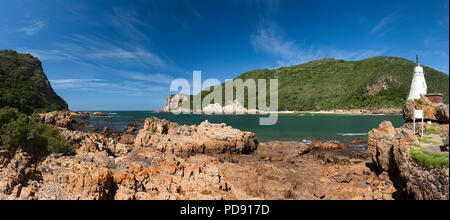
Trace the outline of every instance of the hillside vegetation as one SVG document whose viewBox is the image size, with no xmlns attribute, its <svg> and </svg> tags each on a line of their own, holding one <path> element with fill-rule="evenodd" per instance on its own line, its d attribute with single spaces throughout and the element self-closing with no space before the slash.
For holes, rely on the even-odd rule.
<svg viewBox="0 0 450 220">
<path fill-rule="evenodd" d="M 38 59 L 28 54 L 20 54 L 14 51 L 8 50 L 0 50 L 0 108 L 7 106 L 15 108 L 24 113 L 29 114 L 38 111 L 45 111 L 64 110 L 68 109 L 67 103 L 55 93 L 43 71 L 41 63 Z"/>
<path fill-rule="evenodd" d="M 237 79 L 279 79 L 279 110 L 303 111 L 312 110 L 359 109 L 402 108 L 409 93 L 415 63 L 406 59 L 391 57 L 375 57 L 359 61 L 348 61 L 332 59 L 326 59 L 318 60 L 299 65 L 271 70 L 267 69 L 250 71 L 241 75 Z M 443 93 L 447 104 L 449 99 L 449 76 L 432 68 L 424 66 L 429 93 Z M 202 91 L 202 99 L 211 92 Z M 244 106 L 247 107 L 247 99 Z M 224 105 L 224 99 L 221 104 Z"/>
</svg>

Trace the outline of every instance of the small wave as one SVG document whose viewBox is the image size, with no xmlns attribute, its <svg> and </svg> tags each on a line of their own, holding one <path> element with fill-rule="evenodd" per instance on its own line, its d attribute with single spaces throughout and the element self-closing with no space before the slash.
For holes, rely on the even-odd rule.
<svg viewBox="0 0 450 220">
<path fill-rule="evenodd" d="M 367 133 L 338 133 L 339 136 L 366 136 L 369 134 Z"/>
<path fill-rule="evenodd" d="M 307 145 L 312 143 L 312 140 L 308 139 L 304 139 L 300 142 Z"/>
<path fill-rule="evenodd" d="M 117 113 L 108 113 L 112 115 L 117 115 Z"/>
</svg>

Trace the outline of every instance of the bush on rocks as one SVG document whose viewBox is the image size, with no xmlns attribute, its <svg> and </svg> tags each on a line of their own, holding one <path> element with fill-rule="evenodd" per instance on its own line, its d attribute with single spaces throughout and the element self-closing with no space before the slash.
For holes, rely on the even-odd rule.
<svg viewBox="0 0 450 220">
<path fill-rule="evenodd" d="M 10 108 L 0 109 L 0 149 L 9 151 L 13 155 L 18 148 L 20 148 L 31 153 L 40 155 L 44 154 L 55 153 L 73 154 L 75 151 L 75 147 L 67 143 L 64 137 L 59 133 L 58 129 L 50 125 L 41 124 L 35 123 L 33 119 L 26 115 L 19 112 L 18 110 Z"/>
</svg>

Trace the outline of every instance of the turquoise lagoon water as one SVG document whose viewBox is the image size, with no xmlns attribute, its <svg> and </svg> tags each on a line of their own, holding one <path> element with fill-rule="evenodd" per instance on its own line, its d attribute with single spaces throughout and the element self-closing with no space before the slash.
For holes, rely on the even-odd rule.
<svg viewBox="0 0 450 220">
<path fill-rule="evenodd" d="M 262 142 L 273 140 L 288 141 L 298 141 L 319 140 L 338 141 L 344 143 L 350 143 L 352 140 L 359 139 L 367 140 L 367 132 L 377 127 L 383 121 L 391 121 L 395 127 L 403 126 L 404 121 L 401 115 L 348 115 L 326 114 L 279 114 L 278 123 L 271 126 L 260 126 L 259 121 L 260 117 L 268 117 L 263 115 L 203 115 L 187 114 L 175 115 L 171 113 L 155 113 L 148 111 L 104 111 L 110 116 L 106 117 L 93 117 L 85 121 L 90 123 L 90 128 L 99 128 L 110 127 L 122 132 L 130 122 L 143 121 L 147 118 L 154 117 L 164 119 L 181 124 L 192 125 L 199 124 L 206 120 L 212 123 L 225 123 L 228 125 L 241 130 L 254 132 Z M 112 123 L 103 124 L 97 123 L 100 120 L 109 121 Z"/>
</svg>

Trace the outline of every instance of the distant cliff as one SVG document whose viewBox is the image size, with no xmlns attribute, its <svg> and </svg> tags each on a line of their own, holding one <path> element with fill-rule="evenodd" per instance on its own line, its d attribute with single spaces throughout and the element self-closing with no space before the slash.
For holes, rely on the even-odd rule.
<svg viewBox="0 0 450 220">
<path fill-rule="evenodd" d="M 372 110 L 390 108 L 402 108 L 407 98 L 410 88 L 415 63 L 406 59 L 393 57 L 376 57 L 357 61 L 348 61 L 332 59 L 322 59 L 290 67 L 285 67 L 273 70 L 266 69 L 250 71 L 236 78 L 241 80 L 254 79 L 279 79 L 279 111 L 308 111 L 346 109 L 367 109 Z M 424 68 L 429 93 L 442 93 L 445 98 L 444 102 L 448 104 L 449 90 L 449 75 L 426 66 Z M 203 91 L 202 99 L 211 92 Z M 246 99 L 243 107 L 248 107 Z"/>
<path fill-rule="evenodd" d="M 0 50 L 0 109 L 7 106 L 19 109 L 22 112 L 30 114 L 36 111 L 68 110 L 68 105 L 62 98 L 58 96 L 52 88 L 45 74 L 44 74 L 41 62 L 36 58 L 28 54 L 21 54 L 11 50 Z"/>
</svg>

